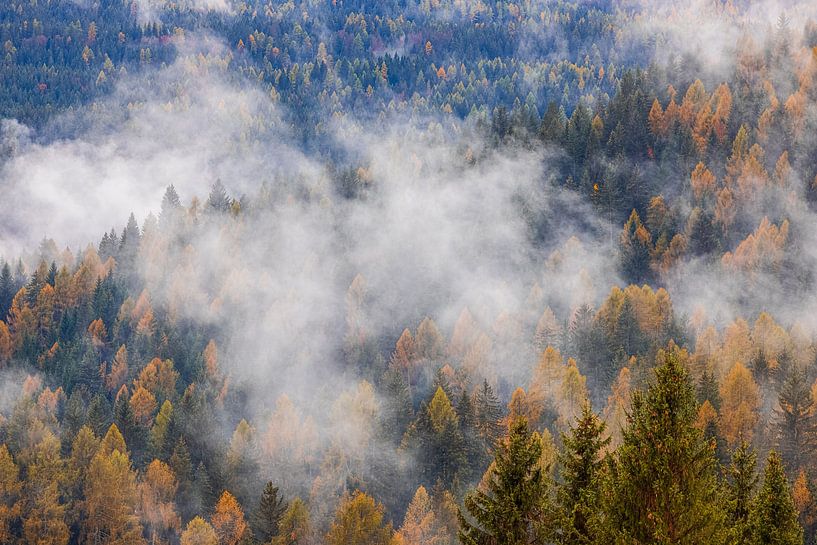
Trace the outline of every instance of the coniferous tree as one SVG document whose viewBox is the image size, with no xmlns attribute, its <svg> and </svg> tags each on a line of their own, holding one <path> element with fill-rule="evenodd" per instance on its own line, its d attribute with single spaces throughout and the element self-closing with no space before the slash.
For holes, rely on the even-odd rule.
<svg viewBox="0 0 817 545">
<path fill-rule="evenodd" d="M 456 407 L 456 411 L 458 419 L 460 435 L 462 438 L 462 447 L 464 459 L 464 463 L 459 472 L 459 477 L 463 482 L 468 483 L 478 476 L 482 463 L 480 438 L 478 433 L 476 416 L 473 402 L 466 389 L 463 389 Z"/>
<path fill-rule="evenodd" d="M 551 529 L 552 519 L 552 508 L 548 497 L 547 468 L 542 467 L 542 441 L 539 435 L 529 429 L 527 421 L 523 416 L 512 422 L 508 438 L 497 449 L 494 463 L 486 477 L 485 489 L 478 489 L 467 496 L 464 502 L 464 510 L 460 511 L 458 516 L 460 523 L 459 539 L 465 545 L 519 545 L 542 542 Z"/>
<path fill-rule="evenodd" d="M 702 543 L 724 543 L 724 512 L 718 506 L 719 492 L 716 474 L 717 464 L 712 447 L 694 425 L 697 417 L 697 406 L 693 387 L 676 353 L 671 351 L 659 354 L 665 360 L 655 371 L 656 379 L 647 392 L 634 394 L 627 428 L 623 433 L 623 442 L 617 451 L 605 489 L 605 513 L 612 539 L 635 543 L 695 544 Z"/>
<path fill-rule="evenodd" d="M 288 507 L 287 503 L 279 493 L 278 487 L 274 486 L 272 482 L 267 482 L 261 497 L 259 505 L 251 517 L 251 526 L 255 537 L 259 539 L 262 543 L 269 543 L 279 532 L 279 524 Z"/>
<path fill-rule="evenodd" d="M 757 482 L 756 467 L 756 454 L 744 440 L 733 452 L 731 463 L 727 471 L 727 484 L 728 516 L 731 527 L 731 542 L 736 543 L 747 543 L 749 539 L 749 515 L 754 495 L 755 486 Z"/>
<path fill-rule="evenodd" d="M 781 457 L 773 450 L 769 455 L 764 473 L 764 481 L 753 503 L 749 517 L 750 535 L 748 543 L 752 545 L 803 545 L 803 530 L 798 521 L 789 485 L 784 472 Z"/>
<path fill-rule="evenodd" d="M 408 387 L 402 374 L 395 369 L 388 369 L 383 377 L 384 400 L 380 415 L 380 421 L 384 436 L 391 439 L 393 443 L 398 443 L 405 432 L 413 417 L 413 411 Z"/>
<path fill-rule="evenodd" d="M 602 452 L 610 444 L 610 438 L 605 436 L 605 423 L 593 412 L 589 403 L 585 403 L 578 421 L 570 429 L 569 433 L 562 435 L 563 450 L 558 459 L 562 481 L 557 490 L 557 499 L 562 521 L 559 542 L 567 544 L 587 544 L 596 543 L 601 531 L 597 518 L 600 505 L 601 473 L 603 467 Z"/>
<path fill-rule="evenodd" d="M 791 365 L 778 395 L 779 408 L 777 410 L 777 445 L 781 457 L 788 471 L 792 473 L 803 467 L 805 463 L 811 459 L 817 445 L 817 426 L 812 408 L 813 402 L 811 390 L 805 378 L 804 372 L 796 365 Z"/>
<path fill-rule="evenodd" d="M 213 184 L 207 202 L 208 209 L 212 212 L 221 213 L 225 213 L 229 211 L 231 203 L 231 200 L 228 196 L 225 188 L 220 179 Z"/>
<path fill-rule="evenodd" d="M 484 452 L 483 456 L 487 459 L 492 455 L 497 442 L 502 435 L 502 424 L 503 412 L 502 405 L 491 387 L 485 379 L 482 386 L 478 391 L 476 397 L 476 410 L 477 426 L 482 442 Z"/>
</svg>

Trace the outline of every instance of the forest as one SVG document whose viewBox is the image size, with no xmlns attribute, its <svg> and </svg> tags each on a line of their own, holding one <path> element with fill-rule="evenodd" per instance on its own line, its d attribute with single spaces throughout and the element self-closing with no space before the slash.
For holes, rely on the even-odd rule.
<svg viewBox="0 0 817 545">
<path fill-rule="evenodd" d="M 626 0 L 6 0 L 0 4 L 0 479 L 0 542 L 16 545 L 767 545 L 817 545 L 817 7 L 797 0 L 695 0 L 685 3 Z"/>
</svg>

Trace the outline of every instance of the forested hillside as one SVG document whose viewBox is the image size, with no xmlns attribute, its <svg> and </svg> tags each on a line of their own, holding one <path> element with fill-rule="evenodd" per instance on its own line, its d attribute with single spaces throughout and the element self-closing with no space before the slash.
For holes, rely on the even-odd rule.
<svg viewBox="0 0 817 545">
<path fill-rule="evenodd" d="M 817 536 L 817 14 L 809 2 L 694 2 L 425 0 L 276 2 L 265 0 L 9 0 L 0 6 L 0 373 L 0 543 L 48 545 L 86 544 L 219 545 L 816 544 Z"/>
</svg>

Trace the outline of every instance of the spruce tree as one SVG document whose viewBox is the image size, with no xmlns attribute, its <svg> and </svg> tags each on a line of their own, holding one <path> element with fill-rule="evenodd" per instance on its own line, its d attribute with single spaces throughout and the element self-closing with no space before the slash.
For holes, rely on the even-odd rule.
<svg viewBox="0 0 817 545">
<path fill-rule="evenodd" d="M 750 530 L 749 545 L 803 545 L 803 530 L 797 519 L 798 514 L 794 506 L 788 482 L 785 475 L 780 455 L 773 450 L 769 455 L 764 473 L 764 482 L 756 497 L 752 507 L 749 520 Z"/>
<path fill-rule="evenodd" d="M 413 410 L 408 387 L 402 374 L 395 369 L 391 368 L 383 374 L 383 388 L 385 392 L 380 418 L 380 423 L 384 437 L 390 440 L 395 444 L 399 444 L 400 440 L 413 417 Z"/>
<path fill-rule="evenodd" d="M 579 418 L 568 434 L 562 434 L 563 451 L 559 456 L 559 464 L 562 480 L 557 491 L 557 501 L 561 512 L 562 524 L 559 541 L 566 544 L 584 544 L 595 543 L 600 530 L 594 521 L 598 510 L 600 495 L 600 473 L 603 467 L 602 452 L 610 442 L 610 438 L 605 436 L 605 425 L 592 410 L 590 403 L 585 403 Z"/>
<path fill-rule="evenodd" d="M 484 453 L 488 456 L 492 454 L 497 442 L 502 435 L 502 426 L 501 422 L 503 415 L 503 409 L 499 400 L 491 387 L 485 379 L 482 386 L 477 393 L 475 406 L 477 422 L 477 425 L 482 442 Z"/>
<path fill-rule="evenodd" d="M 538 434 L 530 430 L 526 419 L 520 416 L 511 426 L 509 437 L 497 449 L 495 463 L 489 471 L 485 489 L 478 489 L 467 496 L 464 501 L 464 511 L 460 510 L 458 516 L 460 523 L 459 539 L 463 545 L 519 545 L 540 542 L 548 532 L 552 510 L 549 504 L 546 471 L 541 465 L 542 441 Z"/>
<path fill-rule="evenodd" d="M 664 362 L 655 371 L 656 379 L 646 393 L 637 392 L 633 397 L 631 413 L 628 418 L 628 425 L 605 487 L 605 512 L 613 540 L 630 543 L 654 543 L 682 545 L 723 543 L 725 538 L 724 526 L 725 518 L 721 507 L 716 473 L 717 465 L 712 446 L 695 427 L 697 408 L 694 389 L 676 354 L 661 352 Z"/>
<path fill-rule="evenodd" d="M 732 453 L 732 460 L 727 472 L 727 492 L 728 500 L 727 509 L 729 521 L 731 525 L 732 543 L 746 543 L 749 538 L 749 515 L 755 487 L 757 482 L 756 467 L 756 454 L 744 440 Z"/>
<path fill-rule="evenodd" d="M 815 423 L 815 416 L 812 410 L 813 401 L 811 390 L 804 373 L 797 365 L 791 365 L 779 393 L 779 407 L 777 411 L 777 443 L 780 455 L 788 471 L 794 473 L 810 460 L 815 450 L 817 427 Z"/>
<path fill-rule="evenodd" d="M 251 524 L 254 536 L 258 538 L 262 543 L 266 543 L 272 540 L 272 538 L 278 535 L 280 520 L 287 509 L 288 505 L 280 495 L 278 487 L 274 486 L 272 482 L 267 482 L 261 497 L 258 507 L 251 517 Z"/>
<path fill-rule="evenodd" d="M 459 477 L 463 482 L 467 483 L 478 477 L 484 467 L 483 466 L 481 443 L 478 431 L 474 405 L 471 398 L 466 389 L 463 389 L 456 407 L 456 411 L 458 418 L 460 435 L 462 438 L 462 446 L 464 459 L 464 463 L 461 468 Z"/>
</svg>

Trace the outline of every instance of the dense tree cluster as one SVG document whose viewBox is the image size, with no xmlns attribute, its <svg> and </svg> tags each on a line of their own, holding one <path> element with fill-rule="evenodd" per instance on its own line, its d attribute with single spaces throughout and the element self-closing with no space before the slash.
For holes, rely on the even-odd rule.
<svg viewBox="0 0 817 545">
<path fill-rule="evenodd" d="M 299 399 L 271 385 L 263 409 L 251 405 L 252 380 L 239 374 L 235 351 L 245 332 L 220 326 L 241 309 L 240 296 L 271 277 L 263 272 L 253 279 L 241 265 L 266 249 L 264 219 L 298 212 L 299 202 L 318 202 L 325 214 L 375 194 L 379 181 L 367 166 L 347 157 L 327 169 L 328 184 L 302 188 L 265 182 L 252 194 L 234 198 L 220 180 L 207 180 L 210 195 L 183 203 L 173 186 L 167 188 L 159 214 L 105 233 L 97 244 L 73 252 L 46 238 L 31 254 L 0 258 L 0 543 L 16 544 L 359 545 L 630 544 L 815 544 L 817 534 L 817 337 L 773 305 L 814 290 L 813 265 L 801 251 L 817 193 L 814 101 L 817 97 L 817 26 L 795 35 L 783 18 L 766 42 L 740 41 L 734 73 L 725 81 L 696 79 L 687 66 L 647 66 L 629 51 L 624 22 L 638 16 L 604 2 L 359 1 L 307 2 L 235 1 L 228 12 L 200 10 L 188 2 L 167 2 L 155 15 L 145 11 L 150 2 L 7 1 L 0 8 L 2 55 L 0 113 L 40 128 L 87 101 L 101 101 L 125 76 L 149 86 L 155 69 L 176 59 L 182 43 L 204 28 L 225 39 L 225 50 L 187 60 L 202 70 L 215 66 L 239 81 L 254 80 L 285 112 L 307 147 L 325 145 L 326 119 L 346 115 L 374 119 L 396 112 L 464 125 L 488 142 L 478 150 L 464 145 L 451 160 L 471 170 L 508 149 L 547 157 L 548 181 L 622 229 L 609 235 L 622 285 L 596 286 L 580 271 L 581 297 L 568 303 L 539 284 L 588 252 L 576 238 L 555 249 L 549 237 L 560 218 L 537 216 L 531 195 L 519 195 L 519 212 L 547 271 L 522 289 L 529 295 L 521 306 L 490 315 L 484 309 L 462 308 L 456 320 L 411 308 L 416 320 L 374 327 L 375 313 L 365 277 L 356 270 L 339 273 L 348 289 L 326 354 L 327 375 L 340 378 Z M 733 278 L 741 295 L 728 319 L 705 307 L 684 317 L 669 296 L 690 266 Z M 294 289 L 280 300 L 258 302 L 281 314 L 300 302 Z M 301 346 L 279 357 L 304 368 L 316 356 Z M 231 255 L 229 268 L 206 261 L 214 247 Z"/>
</svg>

